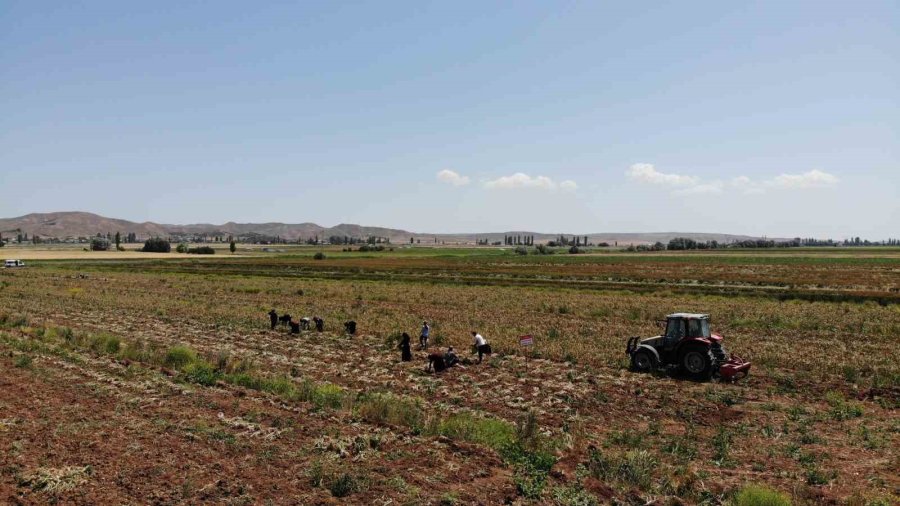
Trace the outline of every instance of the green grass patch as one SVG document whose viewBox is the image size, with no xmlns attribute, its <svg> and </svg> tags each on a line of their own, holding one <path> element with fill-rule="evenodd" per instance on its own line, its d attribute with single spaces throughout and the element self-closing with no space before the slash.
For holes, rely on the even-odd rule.
<svg viewBox="0 0 900 506">
<path fill-rule="evenodd" d="M 784 494 L 775 490 L 762 485 L 751 484 L 745 486 L 739 490 L 734 499 L 734 506 L 790 506 L 791 502 L 790 498 Z"/>
<path fill-rule="evenodd" d="M 15 358 L 14 362 L 14 366 L 18 368 L 30 369 L 32 366 L 33 360 L 31 356 L 26 354 L 22 354 Z"/>
<path fill-rule="evenodd" d="M 615 481 L 644 490 L 649 489 L 653 482 L 653 473 L 658 465 L 656 458 L 649 452 L 645 450 L 633 450 L 620 454 L 607 455 L 598 449 L 593 449 L 590 453 L 586 466 L 591 475 L 602 481 Z"/>
<path fill-rule="evenodd" d="M 416 432 L 421 432 L 424 428 L 426 420 L 426 415 L 421 402 L 417 400 L 406 399 L 392 394 L 373 394 L 361 396 L 355 403 L 355 409 L 358 416 L 371 423 L 384 424 L 407 427 Z"/>
<path fill-rule="evenodd" d="M 846 400 L 840 392 L 832 391 L 826 392 L 826 401 L 830 407 L 829 414 L 832 419 L 840 421 L 861 417 L 863 414 L 863 410 L 860 404 Z"/>
<path fill-rule="evenodd" d="M 457 413 L 444 418 L 434 418 L 427 432 L 436 435 L 441 435 L 453 439 L 463 440 L 481 444 L 496 449 L 503 449 L 516 442 L 516 432 L 515 427 L 506 421 L 490 418 L 483 418 L 467 413 Z"/>
<path fill-rule="evenodd" d="M 166 351 L 163 360 L 163 365 L 176 369 L 180 369 L 189 364 L 197 360 L 197 355 L 195 351 L 184 346 L 174 346 Z"/>
</svg>

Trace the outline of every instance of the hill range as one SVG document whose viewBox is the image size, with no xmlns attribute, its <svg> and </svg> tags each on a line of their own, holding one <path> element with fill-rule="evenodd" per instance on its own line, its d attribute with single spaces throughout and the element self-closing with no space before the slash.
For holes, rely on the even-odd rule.
<svg viewBox="0 0 900 506">
<path fill-rule="evenodd" d="M 591 243 L 645 244 L 659 241 L 664 243 L 675 237 L 687 237 L 700 241 L 716 240 L 721 243 L 759 238 L 754 236 L 714 233 L 682 232 L 630 233 L 540 233 L 528 231 L 515 231 L 480 233 L 460 233 L 454 234 L 415 232 L 397 229 L 349 224 L 326 227 L 310 222 L 293 224 L 273 222 L 265 223 L 241 223 L 172 225 L 149 222 L 139 223 L 121 219 L 110 218 L 87 212 L 66 212 L 34 213 L 18 217 L 0 219 L 0 233 L 7 235 L 26 232 L 30 237 L 65 239 L 94 236 L 98 234 L 133 233 L 141 240 L 151 237 L 193 236 L 278 237 L 291 241 L 303 240 L 314 237 L 326 239 L 330 236 L 344 236 L 362 238 L 373 236 L 389 238 L 393 243 L 408 243 L 412 237 L 424 243 L 442 242 L 450 244 L 466 244 L 486 239 L 491 242 L 502 241 L 505 236 L 533 236 L 537 243 L 553 240 L 560 235 L 587 235 Z"/>
</svg>

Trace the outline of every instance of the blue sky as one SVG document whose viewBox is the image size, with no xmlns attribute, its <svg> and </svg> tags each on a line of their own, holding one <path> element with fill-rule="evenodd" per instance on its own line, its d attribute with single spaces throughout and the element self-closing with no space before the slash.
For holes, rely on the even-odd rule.
<svg viewBox="0 0 900 506">
<path fill-rule="evenodd" d="M 550 232 L 699 231 L 794 236 L 886 238 L 900 235 L 900 4 L 894 2 L 301 2 L 297 3 L 199 2 L 6 2 L 0 8 L 0 217 L 41 211 L 82 210 L 134 220 L 172 223 L 241 221 L 348 222 L 429 231 L 494 231 L 524 229 Z"/>
</svg>

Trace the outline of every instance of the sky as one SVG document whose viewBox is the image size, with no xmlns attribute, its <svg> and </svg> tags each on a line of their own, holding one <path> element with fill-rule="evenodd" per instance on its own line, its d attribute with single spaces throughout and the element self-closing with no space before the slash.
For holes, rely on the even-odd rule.
<svg viewBox="0 0 900 506">
<path fill-rule="evenodd" d="M 422 2 L 98 2 L 0 1 L 0 217 L 79 209 L 122 219 L 168 223 L 280 222 L 355 223 L 425 232 L 478 232 L 520 230 L 554 233 L 684 231 L 840 239 L 855 236 L 877 239 L 900 236 L 900 7 L 897 1 L 623 2 Z"/>
</svg>

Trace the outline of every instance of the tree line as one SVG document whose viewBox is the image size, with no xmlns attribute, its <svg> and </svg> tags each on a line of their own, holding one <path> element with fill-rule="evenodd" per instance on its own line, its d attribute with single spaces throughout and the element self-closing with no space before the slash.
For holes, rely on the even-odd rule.
<svg viewBox="0 0 900 506">
<path fill-rule="evenodd" d="M 706 250 L 730 248 L 758 249 L 775 248 L 810 247 L 867 246 L 900 246 L 900 239 L 889 239 L 882 241 L 876 241 L 862 240 L 858 237 L 842 241 L 835 241 L 831 239 L 824 240 L 812 238 L 795 238 L 784 241 L 778 241 L 767 239 L 755 239 L 720 243 L 716 240 L 706 241 L 699 241 L 685 237 L 678 237 L 671 239 L 666 245 L 659 241 L 652 245 L 632 245 L 627 248 L 628 251 L 657 251 L 668 250 L 673 251 L 696 250 Z"/>
</svg>

